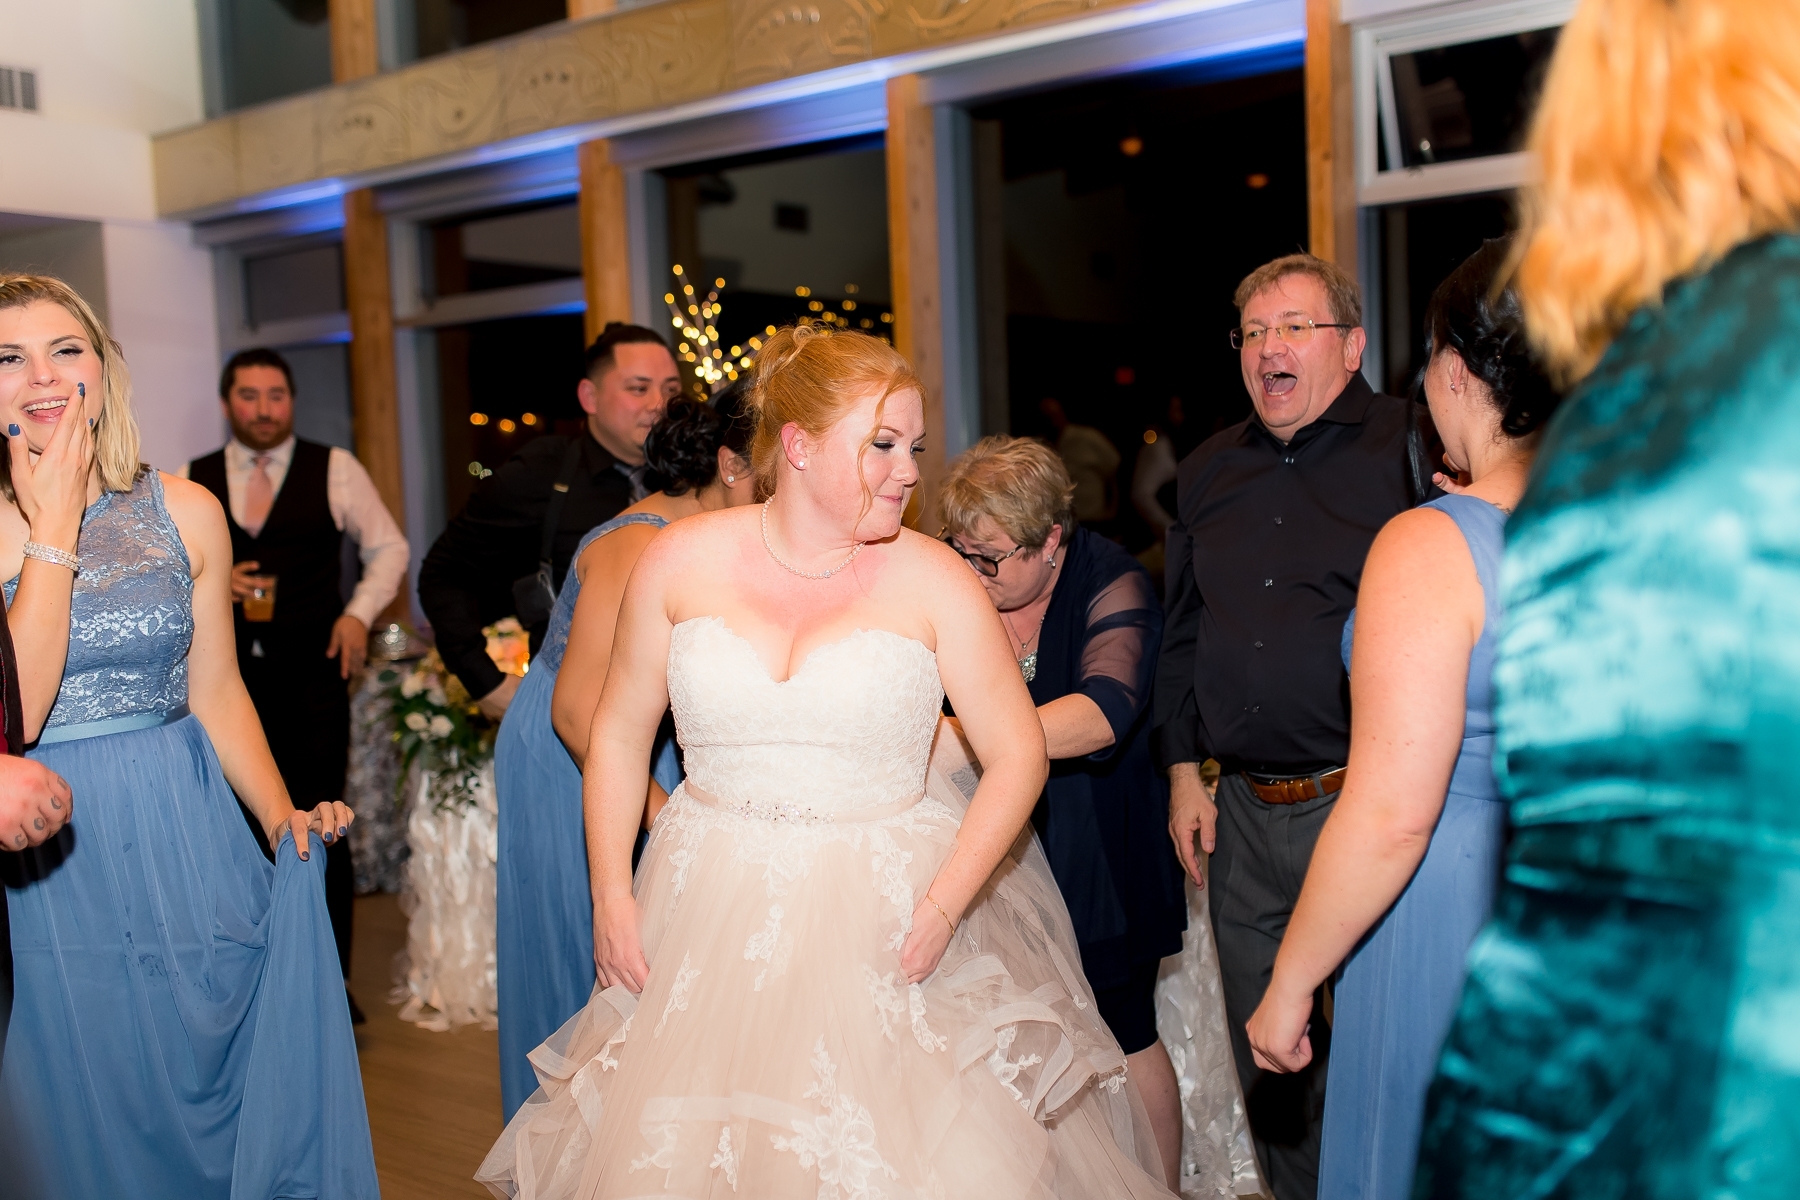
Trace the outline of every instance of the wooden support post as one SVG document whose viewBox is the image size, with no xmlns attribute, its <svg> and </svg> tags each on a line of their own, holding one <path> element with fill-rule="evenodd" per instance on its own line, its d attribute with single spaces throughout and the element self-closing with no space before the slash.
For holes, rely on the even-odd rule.
<svg viewBox="0 0 1800 1200">
<path fill-rule="evenodd" d="M 1338 19 L 1337 0 L 1307 0 L 1307 32 L 1305 50 L 1305 79 L 1310 245 L 1312 254 L 1335 263 L 1355 277 L 1357 273 L 1357 210 L 1355 190 L 1353 101 L 1349 28 Z"/>
<path fill-rule="evenodd" d="M 377 0 L 329 0 L 328 11 L 334 82 L 341 83 L 377 74 L 380 70 L 377 13 Z"/>
<path fill-rule="evenodd" d="M 567 0 L 567 15 L 570 20 L 576 20 L 586 17 L 595 16 L 614 11 L 617 7 L 617 0 Z"/>
<path fill-rule="evenodd" d="M 369 188 L 344 195 L 343 256 L 346 298 L 351 334 L 350 357 L 353 433 L 358 458 L 368 471 L 386 507 L 403 528 L 406 522 L 395 356 L 393 309 L 386 223 Z M 334 81 L 341 83 L 374 75 L 380 70 L 376 0 L 328 0 Z M 386 620 L 411 620 L 410 590 L 404 588 L 382 616 Z"/>
<path fill-rule="evenodd" d="M 631 322 L 633 305 L 624 170 L 611 160 L 609 142 L 597 139 L 578 146 L 579 213 L 584 291 L 586 302 L 585 331 L 589 342 L 596 338 L 609 320 Z"/>
<path fill-rule="evenodd" d="M 926 441 L 912 525 L 934 535 L 938 525 L 936 492 L 946 467 L 944 332 L 942 318 L 936 134 L 932 107 L 921 100 L 921 76 L 904 74 L 888 80 L 886 149 L 887 199 L 890 246 L 890 284 L 894 316 L 895 346 L 907 357 L 925 388 Z"/>
<path fill-rule="evenodd" d="M 351 329 L 350 355 L 354 436 L 358 455 L 390 512 L 404 526 L 405 512 L 396 375 L 394 327 L 386 223 L 371 189 L 359 189 L 344 196 L 344 256 L 346 295 Z"/>
</svg>

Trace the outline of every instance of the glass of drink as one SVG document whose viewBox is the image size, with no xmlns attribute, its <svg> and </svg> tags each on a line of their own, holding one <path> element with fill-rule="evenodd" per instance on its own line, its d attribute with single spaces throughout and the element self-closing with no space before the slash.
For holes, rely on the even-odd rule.
<svg viewBox="0 0 1800 1200">
<path fill-rule="evenodd" d="M 273 618 L 276 596 L 277 575 L 251 576 L 249 580 L 252 586 L 250 594 L 244 598 L 243 605 L 245 620 L 253 622 L 270 622 Z"/>
</svg>

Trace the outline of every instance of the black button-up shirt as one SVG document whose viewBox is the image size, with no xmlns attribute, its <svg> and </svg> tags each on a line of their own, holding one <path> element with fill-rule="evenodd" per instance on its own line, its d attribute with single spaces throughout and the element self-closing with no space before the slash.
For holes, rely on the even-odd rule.
<svg viewBox="0 0 1800 1200">
<path fill-rule="evenodd" d="M 1159 759 L 1165 766 L 1217 757 L 1225 768 L 1294 775 L 1343 764 L 1348 755 L 1349 694 L 1340 648 L 1344 622 L 1354 606 L 1366 554 L 1379 528 L 1412 504 L 1407 446 L 1410 415 L 1407 401 L 1375 393 L 1358 373 L 1326 411 L 1283 446 L 1254 415 L 1208 440 L 1179 465 L 1176 519 L 1167 538 L 1167 618 L 1155 694 Z"/>
<path fill-rule="evenodd" d="M 514 613 L 513 582 L 536 571 L 546 509 L 571 439 L 563 436 L 536 437 L 479 486 L 462 513 L 449 523 L 421 564 L 418 587 L 420 604 L 431 624 L 440 657 L 476 698 L 488 694 L 504 680 L 487 655 L 483 627 Z M 581 458 L 562 508 L 551 551 L 555 582 L 559 587 L 581 538 L 593 527 L 611 519 L 632 502 L 632 481 L 616 459 L 585 430 L 580 436 Z M 535 653 L 545 630 L 532 629 L 531 650 Z"/>
</svg>

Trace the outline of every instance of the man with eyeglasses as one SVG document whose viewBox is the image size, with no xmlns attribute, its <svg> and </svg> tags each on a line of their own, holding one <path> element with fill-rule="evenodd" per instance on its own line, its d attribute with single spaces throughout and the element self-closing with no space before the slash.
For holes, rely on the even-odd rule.
<svg viewBox="0 0 1800 1200">
<path fill-rule="evenodd" d="M 1410 406 L 1373 390 L 1359 373 L 1365 342 L 1358 285 L 1337 266 L 1303 253 L 1278 259 L 1250 273 L 1234 294 L 1241 321 L 1230 335 L 1254 409 L 1252 416 L 1208 439 L 1179 465 L 1176 518 L 1166 541 L 1167 620 L 1156 685 L 1157 754 L 1171 781 L 1170 832 L 1185 870 L 1202 882 L 1194 844 L 1211 855 L 1211 908 L 1233 1048 L 1252 1128 L 1275 1200 L 1313 1200 L 1329 1043 L 1322 996 L 1314 998 L 1313 1065 L 1296 1075 L 1266 1073 L 1255 1066 L 1245 1027 L 1262 996 L 1318 835 L 1343 781 L 1350 723 L 1348 682 L 1339 647 L 1370 543 L 1387 520 L 1423 499 L 1409 457 Z M 1216 802 L 1201 782 L 1199 764 L 1210 757 L 1221 766 Z"/>
</svg>

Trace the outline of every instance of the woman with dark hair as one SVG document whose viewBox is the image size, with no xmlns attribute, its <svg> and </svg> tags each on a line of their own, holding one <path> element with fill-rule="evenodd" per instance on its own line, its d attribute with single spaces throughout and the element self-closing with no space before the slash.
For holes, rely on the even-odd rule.
<svg viewBox="0 0 1800 1200">
<path fill-rule="evenodd" d="M 1493 903 L 1506 822 L 1494 780 L 1490 681 L 1499 617 L 1499 566 L 1506 519 L 1524 490 L 1540 429 L 1558 396 L 1530 357 L 1515 295 L 1494 290 L 1507 264 L 1508 243 L 1493 240 L 1463 263 L 1436 291 L 1427 312 L 1428 352 L 1423 388 L 1452 473 L 1436 480 L 1449 494 L 1390 520 L 1370 549 L 1358 599 L 1344 634 L 1354 716 L 1348 774 L 1342 795 L 1322 831 L 1263 1001 L 1247 1027 L 1259 1067 L 1295 1071 L 1312 1059 L 1308 1027 L 1315 989 L 1343 964 L 1335 1000 L 1319 1174 L 1320 1200 L 1404 1200 L 1410 1193 L 1426 1091 L 1463 982 L 1465 955 Z"/>
<path fill-rule="evenodd" d="M 658 490 L 588 533 L 581 542 L 560 592 L 544 642 L 504 718 L 495 749 L 498 810 L 497 947 L 503 1109 L 508 1120 L 539 1085 L 527 1055 L 584 1006 L 593 988 L 592 907 L 583 828 L 581 772 L 589 727 L 607 671 L 614 627 L 625 584 L 639 556 L 662 527 L 686 516 L 754 501 L 747 451 L 753 427 L 734 393 L 724 393 L 709 404 L 690 399 L 672 400 L 646 440 L 647 482 Z M 658 742 L 645 825 L 682 778 L 673 740 L 666 730 Z"/>
</svg>

